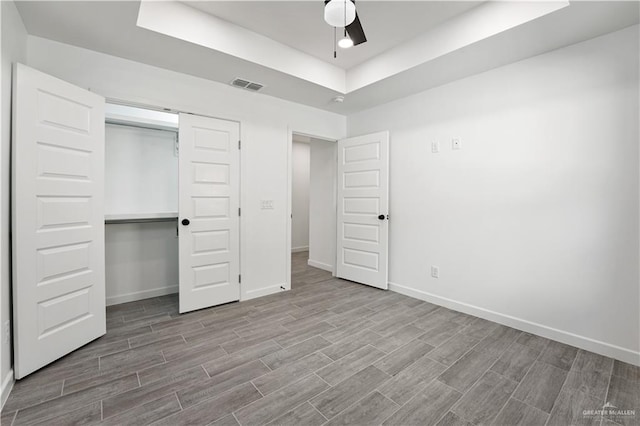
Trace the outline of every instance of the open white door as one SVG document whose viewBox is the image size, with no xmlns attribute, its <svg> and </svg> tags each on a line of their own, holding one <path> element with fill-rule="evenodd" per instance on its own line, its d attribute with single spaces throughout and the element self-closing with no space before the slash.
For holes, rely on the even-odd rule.
<svg viewBox="0 0 640 426">
<path fill-rule="evenodd" d="M 238 300 L 240 295 L 239 274 L 239 199 L 240 181 L 239 123 L 187 114 L 179 114 L 179 179 L 180 183 L 179 208 L 179 309 L 181 313 Z"/>
<path fill-rule="evenodd" d="M 338 141 L 338 182 L 337 199 L 338 203 L 337 222 L 337 261 L 336 276 L 382 289 L 388 289 L 388 192 L 389 160 L 388 151 L 389 135 L 387 131 Z"/>
<path fill-rule="evenodd" d="M 104 190 L 104 98 L 80 88 L 17 63 L 14 69 L 13 110 L 13 188 L 12 193 L 13 259 L 14 366 L 16 378 L 21 378 L 104 334 L 106 330 L 105 305 L 104 232 L 103 194 Z"/>
</svg>

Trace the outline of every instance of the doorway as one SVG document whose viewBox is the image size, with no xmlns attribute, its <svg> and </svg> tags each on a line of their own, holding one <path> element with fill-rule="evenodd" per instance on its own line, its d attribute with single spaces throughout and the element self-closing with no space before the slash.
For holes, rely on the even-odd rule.
<svg viewBox="0 0 640 426">
<path fill-rule="evenodd" d="M 336 228 L 336 172 L 337 150 L 336 141 L 314 136 L 293 132 L 291 139 L 291 192 L 291 252 L 290 275 L 292 288 L 315 283 L 329 279 L 334 275 L 335 266 Z"/>
</svg>

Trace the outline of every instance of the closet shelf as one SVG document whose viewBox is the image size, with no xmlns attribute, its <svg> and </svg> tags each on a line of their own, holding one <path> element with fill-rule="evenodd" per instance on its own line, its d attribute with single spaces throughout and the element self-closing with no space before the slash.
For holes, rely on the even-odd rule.
<svg viewBox="0 0 640 426">
<path fill-rule="evenodd" d="M 162 212 L 160 213 L 146 213 L 124 214 L 109 214 L 105 215 L 105 224 L 131 223 L 156 222 L 176 221 L 178 217 L 178 212 Z"/>
</svg>

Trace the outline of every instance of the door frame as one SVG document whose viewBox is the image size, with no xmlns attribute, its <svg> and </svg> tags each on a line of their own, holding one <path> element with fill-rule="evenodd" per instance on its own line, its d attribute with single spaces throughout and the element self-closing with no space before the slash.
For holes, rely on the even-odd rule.
<svg viewBox="0 0 640 426">
<path fill-rule="evenodd" d="M 285 273 L 286 280 L 285 283 L 285 290 L 291 290 L 291 272 L 292 268 L 291 261 L 292 237 L 292 211 L 293 175 L 292 171 L 293 163 L 292 159 L 293 141 L 293 137 L 294 133 L 299 135 L 322 140 L 335 144 L 336 148 L 335 162 L 337 167 L 337 143 L 340 138 L 318 135 L 309 130 L 305 131 L 300 131 L 288 126 L 287 143 L 287 213 L 286 239 L 285 256 L 286 260 Z M 337 169 L 334 175 L 333 190 L 333 212 L 337 220 Z M 332 276 L 335 276 L 337 257 L 333 259 L 333 265 Z"/>
<path fill-rule="evenodd" d="M 138 102 L 120 98 L 116 98 L 105 96 L 105 103 L 158 111 L 178 114 L 187 114 L 227 121 L 238 123 L 239 127 L 239 139 L 243 141 L 243 134 L 242 123 L 239 118 L 228 118 L 215 116 L 199 112 L 188 111 L 181 108 L 168 107 L 163 107 L 144 102 Z M 239 263 L 238 267 L 240 276 L 243 274 L 243 224 L 244 216 L 240 215 L 239 220 Z M 242 166 L 244 149 L 240 149 L 239 166 L 239 174 L 240 178 L 239 187 L 239 206 L 242 211 L 243 205 L 243 170 Z M 239 302 L 244 301 L 242 282 L 239 282 L 240 294 Z M 178 138 L 178 148 L 180 142 Z M 179 295 L 179 289 L 177 294 Z"/>
</svg>

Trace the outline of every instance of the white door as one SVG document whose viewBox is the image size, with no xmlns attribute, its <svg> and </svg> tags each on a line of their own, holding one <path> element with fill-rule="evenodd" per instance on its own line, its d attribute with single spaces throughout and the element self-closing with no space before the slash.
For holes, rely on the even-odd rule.
<svg viewBox="0 0 640 426">
<path fill-rule="evenodd" d="M 12 192 L 14 335 L 14 364 L 16 378 L 21 378 L 104 334 L 106 330 L 105 307 L 104 232 L 103 194 L 104 190 L 104 98 L 18 63 L 14 69 L 13 110 L 13 188 Z"/>
<path fill-rule="evenodd" d="M 240 295 L 239 274 L 239 197 L 240 181 L 239 123 L 187 114 L 180 114 L 179 123 L 179 272 L 179 309 L 181 313 L 238 300 Z"/>
<path fill-rule="evenodd" d="M 382 289 L 388 289 L 388 211 L 389 187 L 388 183 L 389 167 L 388 143 L 389 139 L 388 131 L 373 134 L 338 140 L 338 183 L 337 198 L 338 202 L 337 223 L 337 261 L 336 276 Z"/>
</svg>

